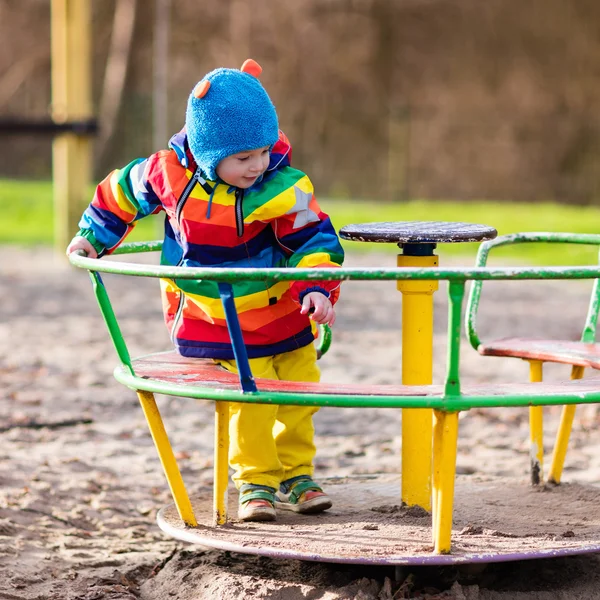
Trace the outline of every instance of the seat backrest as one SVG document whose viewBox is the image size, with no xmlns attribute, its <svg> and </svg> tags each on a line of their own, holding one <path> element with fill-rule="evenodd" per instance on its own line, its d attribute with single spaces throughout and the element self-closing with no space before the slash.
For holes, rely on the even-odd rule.
<svg viewBox="0 0 600 600">
<path fill-rule="evenodd" d="M 480 245 L 476 260 L 476 267 L 485 267 L 491 250 L 496 247 L 526 243 L 562 243 L 600 246 L 600 235 L 553 232 L 522 232 L 499 236 L 493 240 L 485 241 Z M 477 318 L 483 282 L 482 280 L 477 280 L 472 282 L 468 296 L 465 322 L 466 334 L 473 348 L 478 349 L 481 343 L 477 329 Z M 600 287 L 598 279 L 595 279 L 589 302 L 587 314 L 581 337 L 581 342 L 592 343 L 595 339 L 600 301 Z M 549 269 L 540 266 L 540 274 L 546 273 Z"/>
</svg>

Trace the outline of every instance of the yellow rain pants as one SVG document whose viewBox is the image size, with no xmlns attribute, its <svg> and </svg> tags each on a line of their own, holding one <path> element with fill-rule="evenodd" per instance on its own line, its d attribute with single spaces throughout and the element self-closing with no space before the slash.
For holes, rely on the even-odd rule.
<svg viewBox="0 0 600 600">
<path fill-rule="evenodd" d="M 313 474 L 313 461 L 316 451 L 314 443 L 314 429 L 312 417 L 319 407 L 287 406 L 230 402 L 230 431 L 229 464 L 235 471 L 233 479 L 237 488 L 246 483 L 265 485 L 278 489 L 280 482 L 296 476 Z M 316 351 L 313 343 L 296 350 L 272 356 L 249 359 L 253 377 L 280 380 L 319 382 L 320 372 L 316 362 Z M 234 360 L 217 359 L 216 362 L 231 372 L 237 373 L 237 367 Z"/>
</svg>

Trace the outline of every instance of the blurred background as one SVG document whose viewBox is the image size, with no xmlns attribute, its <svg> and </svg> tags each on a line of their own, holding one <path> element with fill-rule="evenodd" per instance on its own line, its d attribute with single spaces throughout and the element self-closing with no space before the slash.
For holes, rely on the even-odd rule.
<svg viewBox="0 0 600 600">
<path fill-rule="evenodd" d="M 264 68 L 261 79 L 277 106 L 281 125 L 294 146 L 294 165 L 310 174 L 320 197 L 399 203 L 417 199 L 452 201 L 546 202 L 594 206 L 600 204 L 600 3 L 596 0 L 296 0 L 222 0 L 215 2 L 192 0 L 92 0 L 93 103 L 100 130 L 93 141 L 93 176 L 96 181 L 112 169 L 165 146 L 171 134 L 182 128 L 187 97 L 194 84 L 208 71 L 220 66 L 240 67 L 245 58 L 254 57 Z M 51 106 L 50 0 L 0 0 L 0 118 L 48 118 Z M 0 148 L 0 177 L 15 180 L 49 180 L 52 175 L 51 136 L 3 133 Z"/>
<path fill-rule="evenodd" d="M 384 220 L 446 220 L 479 222 L 495 226 L 500 233 L 532 230 L 597 232 L 600 228 L 600 4 L 597 0 L 300 0 L 285 2 L 275 0 L 91 0 L 92 112 L 99 129 L 92 139 L 92 185 L 113 169 L 166 146 L 169 137 L 183 126 L 187 96 L 198 80 L 217 66 L 239 67 L 248 56 L 263 66 L 261 79 L 277 107 L 281 126 L 294 145 L 293 165 L 309 173 L 337 228 L 349 222 Z M 52 238 L 52 134 L 14 132 L 2 122 L 51 120 L 51 5 L 73 6 L 84 0 L 0 0 L 0 211 L 0 243 L 49 243 Z M 75 230 L 73 215 L 55 238 L 62 249 Z M 144 223 L 137 227 L 132 239 L 157 237 Z M 94 191 L 91 186 L 76 210 L 79 215 Z"/>
</svg>

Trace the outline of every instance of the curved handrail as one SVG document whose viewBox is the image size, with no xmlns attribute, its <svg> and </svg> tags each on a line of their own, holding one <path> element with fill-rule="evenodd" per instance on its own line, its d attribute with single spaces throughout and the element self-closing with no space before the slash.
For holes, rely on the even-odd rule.
<svg viewBox="0 0 600 600">
<path fill-rule="evenodd" d="M 88 258 L 76 253 L 69 255 L 70 263 L 77 267 L 91 271 L 134 276 L 174 279 L 200 279 L 230 283 L 242 280 L 248 281 L 271 280 L 275 281 L 350 280 L 445 280 L 464 281 L 473 280 L 578 279 L 592 279 L 600 277 L 600 266 L 564 267 L 550 267 L 542 269 L 538 267 L 470 268 L 417 268 L 413 267 L 363 268 L 235 268 L 201 267 L 178 267 L 109 261 Z M 134 251 L 127 248 L 124 243 L 120 255 L 128 252 L 144 252 L 139 245 Z"/>
<path fill-rule="evenodd" d="M 374 393 L 367 403 L 381 406 L 414 407 L 439 407 L 448 411 L 463 410 L 476 405 L 496 406 L 538 404 L 600 402 L 600 385 L 590 390 L 573 389 L 567 392 L 563 389 L 543 390 L 538 388 L 519 391 L 516 395 L 508 389 L 491 397 L 484 391 L 463 395 L 459 379 L 460 339 L 462 329 L 462 308 L 466 281 L 474 279 L 476 284 L 486 280 L 565 279 L 600 279 L 600 267 L 494 268 L 486 267 L 440 269 L 434 268 L 315 268 L 309 269 L 287 268 L 242 268 L 234 269 L 175 267 L 130 263 L 86 258 L 80 253 L 68 256 L 72 264 L 89 271 L 95 287 L 96 295 L 122 365 L 115 373 L 118 380 L 132 388 L 181 395 L 182 391 L 177 385 L 165 384 L 136 375 L 134 368 L 99 272 L 139 276 L 160 277 L 172 279 L 204 279 L 218 282 L 234 350 L 243 358 L 246 354 L 233 301 L 230 283 L 242 280 L 298 281 L 303 280 L 422 280 L 442 279 L 449 281 L 448 357 L 445 384 L 442 391 L 434 397 L 425 395 L 417 390 L 409 396 L 395 397 Z M 303 394 L 300 400 L 297 393 L 275 393 L 258 390 L 248 368 L 246 376 L 240 379 L 240 390 L 219 390 L 210 388 L 210 384 L 197 386 L 192 393 L 207 399 L 224 399 L 224 395 L 246 402 L 310 403 L 310 394 Z M 551 236 L 557 241 L 561 238 L 577 239 L 574 243 L 589 243 L 600 244 L 600 236 L 579 236 L 575 234 L 517 234 L 486 243 L 483 254 L 486 260 L 490 246 L 525 241 L 540 241 Z M 347 401 L 354 406 L 361 406 L 369 396 L 351 396 L 324 394 L 315 395 L 311 402 L 321 405 L 342 405 Z M 120 248 L 119 255 L 160 249 L 160 242 L 125 244 Z"/>
<path fill-rule="evenodd" d="M 592 234 L 579 234 L 558 232 L 554 233 L 544 232 L 524 232 L 500 236 L 492 240 L 483 242 L 479 247 L 476 259 L 476 268 L 486 267 L 491 248 L 523 243 L 563 243 L 589 245 L 600 245 L 600 235 Z M 472 347 L 477 350 L 482 343 L 477 332 L 477 315 L 484 278 L 473 277 L 474 281 L 472 285 L 467 299 L 466 312 L 466 334 Z M 582 337 L 582 341 L 590 342 L 594 341 L 599 302 L 598 297 L 600 289 L 596 280 L 592 294 Z M 535 269 L 544 275 L 538 279 L 555 279 L 554 274 L 564 269 L 560 267 L 548 267 Z M 589 274 L 594 271 L 597 267 L 580 267 L 574 269 L 584 271 Z M 527 268 L 516 268 L 512 270 L 521 273 L 526 272 Z M 586 277 L 579 277 L 569 274 L 568 278 L 588 278 Z M 573 266 L 566 269 L 572 270 Z"/>
</svg>

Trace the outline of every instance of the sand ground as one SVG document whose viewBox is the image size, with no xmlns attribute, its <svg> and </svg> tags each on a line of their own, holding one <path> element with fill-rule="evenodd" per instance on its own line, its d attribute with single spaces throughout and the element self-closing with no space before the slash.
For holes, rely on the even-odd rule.
<svg viewBox="0 0 600 600">
<path fill-rule="evenodd" d="M 0 562 L 0 599 L 40 600 L 265 598 L 276 599 L 340 599 L 443 598 L 489 600 L 586 600 L 600 597 L 600 561 L 596 555 L 495 564 L 484 569 L 469 567 L 399 569 L 277 559 L 214 550 L 177 541 L 165 535 L 156 524 L 156 511 L 171 501 L 136 395 L 112 379 L 116 358 L 96 306 L 87 275 L 45 250 L 0 249 L 0 256 Z M 393 283 L 345 283 L 331 350 L 321 362 L 323 380 L 386 383 L 399 381 L 401 304 Z M 317 413 L 317 478 L 399 473 L 400 412 L 381 409 L 326 409 Z M 581 282 L 487 283 L 480 320 L 485 338 L 519 333 L 578 339 L 585 314 L 589 285 Z M 524 409 L 473 410 L 461 416 L 458 467 L 461 478 L 508 478 L 526 492 L 528 468 L 527 415 Z M 201 494 L 212 481 L 213 404 L 159 396 L 163 416 L 191 496 Z M 106 277 L 132 356 L 169 348 L 155 280 Z M 564 481 L 581 485 L 591 494 L 600 480 L 600 458 L 596 411 L 591 406 L 579 410 L 564 475 Z M 525 381 L 528 375 L 525 362 L 479 357 L 465 342 L 462 363 L 465 382 Z M 442 381 L 445 359 L 446 299 L 444 285 L 435 297 L 435 381 Z M 381 266 L 393 263 L 392 255 L 373 254 L 348 257 L 347 265 Z M 560 410 L 547 408 L 547 448 L 550 452 Z M 548 369 L 548 378 L 568 378 L 568 368 L 556 366 Z M 553 514 L 557 534 L 571 526 Z M 593 522 L 600 520 L 600 507 L 588 515 Z M 540 523 L 553 520 L 541 510 Z"/>
</svg>

